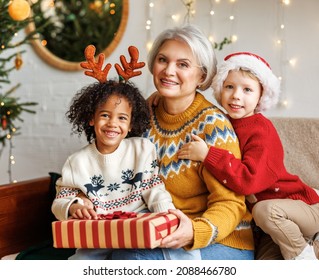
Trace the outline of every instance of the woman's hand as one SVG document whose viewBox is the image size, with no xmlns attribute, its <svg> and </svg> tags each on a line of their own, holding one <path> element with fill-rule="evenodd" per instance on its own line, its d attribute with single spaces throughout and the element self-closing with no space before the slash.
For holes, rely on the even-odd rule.
<svg viewBox="0 0 319 280">
<path fill-rule="evenodd" d="M 192 135 L 192 142 L 187 143 L 183 145 L 177 153 L 178 158 L 181 159 L 188 159 L 196 161 L 201 161 L 202 163 L 205 159 L 208 153 L 209 149 L 205 141 L 198 136 L 193 134 Z"/>
<path fill-rule="evenodd" d="M 176 231 L 165 237 L 162 241 L 160 247 L 165 248 L 171 248 L 175 249 L 180 248 L 193 243 L 194 237 L 193 228 L 191 220 L 182 212 L 182 211 L 174 209 L 170 210 L 169 209 L 169 213 L 176 215 L 179 219 L 180 222 L 178 227 Z"/>
</svg>

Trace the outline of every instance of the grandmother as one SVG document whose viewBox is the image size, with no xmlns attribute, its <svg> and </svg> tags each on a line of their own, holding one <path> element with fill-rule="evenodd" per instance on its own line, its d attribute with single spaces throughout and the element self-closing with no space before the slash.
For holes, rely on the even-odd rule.
<svg viewBox="0 0 319 280">
<path fill-rule="evenodd" d="M 238 140 L 230 123 L 224 113 L 207 100 L 201 92 L 209 88 L 216 71 L 216 57 L 210 42 L 198 28 L 192 25 L 185 26 L 165 30 L 157 37 L 149 54 L 148 61 L 148 67 L 153 76 L 153 81 L 158 93 L 158 106 L 152 106 L 151 127 L 144 136 L 150 139 L 156 145 L 161 177 L 165 183 L 167 189 L 172 196 L 174 204 L 177 210 L 169 210 L 179 218 L 180 222 L 178 229 L 163 239 L 160 248 L 150 250 L 146 249 L 113 250 L 112 259 L 138 259 L 159 260 L 168 259 L 167 255 L 173 250 L 185 255 L 189 250 L 199 250 L 201 259 L 219 260 L 254 259 L 254 245 L 251 224 L 252 217 L 246 206 L 244 196 L 235 193 L 218 182 L 204 167 L 200 162 L 178 159 L 177 154 L 180 147 L 191 140 L 191 134 L 195 134 L 201 137 L 208 145 L 226 149 L 237 157 L 241 157 Z"/>
</svg>

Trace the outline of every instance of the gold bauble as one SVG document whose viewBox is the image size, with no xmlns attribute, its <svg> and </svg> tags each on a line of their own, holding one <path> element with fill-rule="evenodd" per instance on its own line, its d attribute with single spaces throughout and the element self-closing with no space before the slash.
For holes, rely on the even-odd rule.
<svg viewBox="0 0 319 280">
<path fill-rule="evenodd" d="M 20 53 L 19 52 L 16 56 L 15 61 L 15 67 L 18 71 L 20 69 L 23 63 L 23 61 Z"/>
<path fill-rule="evenodd" d="M 22 21 L 29 17 L 31 8 L 30 7 L 29 3 L 25 0 L 14 0 L 9 4 L 8 11 L 8 12 L 10 16 L 13 20 L 20 21 Z"/>
</svg>

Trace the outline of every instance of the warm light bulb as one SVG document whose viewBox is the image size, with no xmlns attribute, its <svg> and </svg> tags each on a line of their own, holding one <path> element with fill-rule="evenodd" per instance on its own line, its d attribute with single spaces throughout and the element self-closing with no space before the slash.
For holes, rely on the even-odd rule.
<svg viewBox="0 0 319 280">
<path fill-rule="evenodd" d="M 179 20 L 179 15 L 177 14 L 175 14 L 170 17 L 176 22 Z"/>
<path fill-rule="evenodd" d="M 234 16 L 230 16 L 229 18 L 230 20 L 234 20 Z"/>
<path fill-rule="evenodd" d="M 291 66 L 295 66 L 297 61 L 295 58 L 291 58 L 289 61 L 289 63 Z"/>
<path fill-rule="evenodd" d="M 152 42 L 148 42 L 146 46 L 146 47 L 149 52 L 152 47 Z"/>
<path fill-rule="evenodd" d="M 287 99 L 286 99 L 282 101 L 282 105 L 285 107 L 288 107 L 288 103 L 289 104 Z"/>
<path fill-rule="evenodd" d="M 236 42 L 238 40 L 238 36 L 236 35 L 232 35 L 231 40 L 232 42 Z"/>
<path fill-rule="evenodd" d="M 215 13 L 212 9 L 210 12 L 210 15 L 214 15 Z"/>
</svg>

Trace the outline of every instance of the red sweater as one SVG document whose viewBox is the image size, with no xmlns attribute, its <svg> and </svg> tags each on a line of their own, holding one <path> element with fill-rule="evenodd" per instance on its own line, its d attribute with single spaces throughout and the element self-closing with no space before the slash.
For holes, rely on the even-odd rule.
<svg viewBox="0 0 319 280">
<path fill-rule="evenodd" d="M 313 189 L 302 182 L 298 176 L 288 173 L 284 165 L 284 151 L 281 141 L 277 132 L 271 121 L 266 118 L 261 114 L 255 114 L 253 116 L 241 119 L 230 119 L 239 140 L 242 159 L 235 158 L 232 154 L 225 150 L 214 147 L 210 147 L 209 152 L 204 162 L 204 166 L 221 182 L 230 189 L 240 194 L 246 195 L 255 194 L 257 201 L 280 198 L 289 198 L 295 200 L 301 200 L 308 204 L 312 204 L 319 203 L 319 196 Z"/>
</svg>

